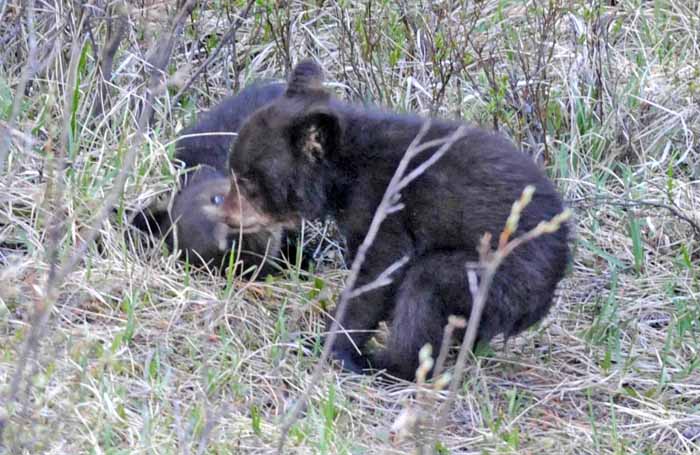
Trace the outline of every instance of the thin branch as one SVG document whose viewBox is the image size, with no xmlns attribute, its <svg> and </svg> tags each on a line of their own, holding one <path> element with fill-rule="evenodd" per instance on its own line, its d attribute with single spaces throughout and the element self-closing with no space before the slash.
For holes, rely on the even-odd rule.
<svg viewBox="0 0 700 455">
<path fill-rule="evenodd" d="M 391 275 L 403 266 L 410 260 L 410 256 L 403 256 L 402 258 L 396 261 L 382 272 L 376 279 L 364 285 L 359 287 L 352 292 L 349 298 L 352 299 L 378 288 L 384 287 L 392 282 Z"/>
<path fill-rule="evenodd" d="M 112 78 L 114 58 L 125 35 L 126 35 L 128 27 L 128 20 L 124 8 L 112 7 L 107 13 L 107 30 L 105 39 L 105 43 L 99 57 L 99 74 L 97 92 L 95 99 L 91 116 L 95 118 L 101 116 L 105 109 L 105 102 L 109 97 L 109 82 Z M 113 13 L 116 17 L 110 17 Z"/>
<path fill-rule="evenodd" d="M 361 267 L 371 246 L 378 235 L 381 224 L 395 204 L 400 190 L 418 176 L 412 173 L 405 177 L 407 169 L 412 159 L 419 153 L 430 147 L 441 146 L 432 155 L 442 157 L 453 144 L 464 136 L 465 130 L 462 126 L 443 139 L 430 141 L 419 145 L 429 130 L 431 121 L 427 119 L 403 156 L 375 212 L 367 233 L 356 254 L 353 262 L 336 310 L 335 317 L 326 339 L 321 357 L 317 363 L 305 389 L 292 408 L 282 427 L 277 452 L 282 453 L 289 430 L 296 421 L 300 412 L 304 408 L 312 387 L 317 383 L 325 365 L 330 357 L 333 345 L 339 333 L 340 323 L 346 312 L 350 300 L 358 295 L 354 291 Z M 438 160 L 429 159 L 420 166 L 423 172 Z"/>
<path fill-rule="evenodd" d="M 161 81 L 164 76 L 166 67 L 169 61 L 176 37 L 180 35 L 184 26 L 184 21 L 195 4 L 197 0 L 188 0 L 173 21 L 171 28 L 165 39 L 160 41 L 161 45 L 153 53 L 148 64 L 150 71 L 148 86 L 144 100 L 144 106 L 139 117 L 135 139 L 125 157 L 123 167 L 117 177 L 113 188 L 106 198 L 101 210 L 89 229 L 86 239 L 68 260 L 58 276 L 58 283 L 62 282 L 84 256 L 91 243 L 99 236 L 99 228 L 110 213 L 122 193 L 141 144 L 145 138 L 146 129 L 153 110 L 153 102 L 155 98 L 155 93 L 161 85 Z"/>
<path fill-rule="evenodd" d="M 23 371 L 27 364 L 32 352 L 36 349 L 41 335 L 41 328 L 44 324 L 48 314 L 46 300 L 51 299 L 52 284 L 58 268 L 58 254 L 62 228 L 64 220 L 60 213 L 60 203 L 65 190 L 65 181 L 59 174 L 64 168 L 69 140 L 71 101 L 70 91 L 75 84 L 79 55 L 82 44 L 76 35 L 72 42 L 68 72 L 67 87 L 64 100 L 64 115 L 60 146 L 55 156 L 48 162 L 48 174 L 52 177 L 48 181 L 45 198 L 51 202 L 50 218 L 48 224 L 46 258 L 49 265 L 49 270 L 43 297 L 44 302 L 36 302 L 34 320 L 16 363 L 17 367 L 10 384 L 8 404 L 16 400 L 23 375 Z M 35 57 L 31 57 L 28 66 L 35 66 Z M 30 48 L 37 48 L 32 38 L 30 42 Z M 33 24 L 33 19 L 28 18 L 28 24 Z M 18 91 L 15 100 L 22 96 Z M 33 1 L 31 7 L 33 17 Z"/>
<path fill-rule="evenodd" d="M 441 347 L 435 365 L 435 369 L 432 376 L 437 379 L 442 374 L 449 350 L 452 344 L 452 337 L 455 329 L 464 329 L 466 326 L 466 321 L 462 317 L 451 315 L 448 318 L 448 323 L 445 327 Z"/>
<path fill-rule="evenodd" d="M 569 200 L 568 203 L 577 204 L 586 201 L 591 201 L 594 203 L 601 203 L 609 205 L 628 208 L 639 207 L 651 207 L 664 209 L 668 211 L 674 216 L 690 225 L 694 232 L 698 240 L 700 240 L 700 224 L 688 216 L 682 213 L 680 208 L 674 203 L 670 205 L 661 202 L 644 200 L 638 200 L 622 198 L 618 198 L 603 196 L 590 196 Z"/>
<path fill-rule="evenodd" d="M 0 22 L 3 20 L 8 2 L 7 0 L 3 0 L 2 2 L 2 6 L 0 8 Z"/>
<path fill-rule="evenodd" d="M 37 305 L 29 333 L 22 346 L 11 381 L 7 404 L 15 402 L 25 368 L 30 358 L 37 348 L 53 306 L 57 298 L 58 290 L 66 278 L 83 258 L 89 246 L 96 238 L 99 233 L 99 228 L 107 217 L 123 191 L 127 179 L 144 138 L 154 99 L 154 90 L 159 84 L 170 56 L 175 37 L 181 33 L 185 17 L 197 1 L 189 0 L 174 19 L 166 40 L 161 40 L 161 45 L 153 55 L 149 81 L 145 99 L 145 105 L 140 115 L 136 135 L 125 157 L 124 165 L 117 177 L 113 188 L 106 198 L 100 211 L 91 226 L 86 239 L 58 269 L 58 244 L 60 240 L 61 222 L 59 211 L 54 208 L 49 233 L 50 243 L 47 252 L 50 268 L 41 300 Z M 55 167 L 57 173 L 65 168 L 59 164 L 63 162 L 68 146 L 68 134 L 70 118 L 71 94 L 66 92 L 64 126 L 61 148 Z M 77 38 L 73 40 L 68 86 L 69 89 L 74 86 L 80 49 Z M 55 201 L 60 201 L 60 196 L 63 192 L 64 179 L 55 174 L 57 186 Z"/>
<path fill-rule="evenodd" d="M 218 56 L 223 47 L 233 40 L 234 40 L 238 29 L 243 21 L 247 18 L 251 8 L 255 2 L 255 0 L 249 0 L 242 14 L 236 18 L 235 22 L 221 40 L 218 45 L 207 59 L 195 72 L 172 99 L 171 103 L 174 107 L 179 100 L 190 87 L 197 79 Z"/>
<path fill-rule="evenodd" d="M 29 80 L 35 75 L 38 70 L 36 32 L 34 24 L 35 4 L 34 0 L 30 0 L 24 7 L 26 14 L 28 50 L 28 55 L 26 63 L 19 82 L 15 90 L 15 94 L 10 115 L 6 122 L 7 127 L 0 126 L 0 175 L 4 174 L 4 168 L 8 153 L 10 144 L 10 132 L 19 113 L 24 96 Z M 6 5 L 4 3 L 3 8 L 3 14 Z"/>
<path fill-rule="evenodd" d="M 197 447 L 196 455 L 200 455 L 204 454 L 208 447 L 208 444 L 213 431 L 216 426 L 221 419 L 230 412 L 228 403 L 224 402 L 218 409 L 213 412 L 210 411 L 210 407 L 208 405 L 206 409 L 204 428 L 201 431 Z"/>
<path fill-rule="evenodd" d="M 450 149 L 443 146 L 430 157 L 409 173 L 406 177 L 402 179 L 398 188 L 400 190 L 405 187 L 422 174 L 445 154 Z M 436 140 L 427 142 L 417 149 L 419 153 L 424 150 L 435 146 L 443 140 Z M 464 126 L 460 126 L 452 135 L 458 139 L 465 135 L 465 133 L 467 128 Z"/>
<path fill-rule="evenodd" d="M 455 402 L 457 389 L 462 382 L 467 358 L 472 352 L 483 312 L 485 307 L 492 282 L 498 269 L 504 260 L 518 247 L 542 235 L 557 231 L 564 222 L 571 216 L 571 212 L 567 209 L 550 220 L 540 222 L 536 227 L 516 238 L 508 241 L 510 234 L 516 231 L 520 213 L 530 201 L 535 187 L 529 186 L 524 189 L 521 199 L 514 204 L 504 229 L 500 236 L 498 248 L 494 251 L 490 251 L 491 239 L 491 234 L 487 233 L 482 237 L 479 249 L 480 265 L 483 269 L 480 281 L 476 290 L 475 273 L 468 274 L 472 299 L 472 307 L 466 331 L 459 352 L 453 376 L 450 383 L 448 396 L 438 411 L 437 428 L 442 428 L 445 424 L 447 409 L 450 404 Z"/>
</svg>

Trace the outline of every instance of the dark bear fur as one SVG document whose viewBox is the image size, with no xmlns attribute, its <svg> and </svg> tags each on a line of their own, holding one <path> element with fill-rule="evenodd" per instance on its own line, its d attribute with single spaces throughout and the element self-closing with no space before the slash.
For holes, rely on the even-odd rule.
<svg viewBox="0 0 700 455">
<path fill-rule="evenodd" d="M 333 348 L 334 356 L 349 369 L 357 372 L 367 367 L 379 368 L 401 378 L 413 378 L 418 364 L 418 350 L 427 342 L 438 350 L 449 314 L 469 316 L 472 304 L 464 264 L 478 260 L 477 247 L 484 233 L 489 232 L 497 239 L 504 226 L 514 201 L 518 199 L 526 185 L 535 185 L 535 196 L 522 214 L 516 236 L 559 214 L 564 207 L 556 190 L 531 159 L 499 135 L 473 127 L 440 160 L 400 192 L 403 209 L 386 217 L 361 269 L 357 286 L 365 285 L 404 255 L 411 260 L 393 275 L 393 283 L 353 299 L 340 325 L 348 332 L 338 337 Z M 341 102 L 322 89 L 322 71 L 314 62 L 306 61 L 295 66 L 286 93 L 254 113 L 242 125 L 229 157 L 229 165 L 245 197 L 273 223 L 285 222 L 300 216 L 311 219 L 332 216 L 348 242 L 349 256 L 354 257 L 396 167 L 425 121 L 423 117 L 371 110 Z M 499 334 L 511 337 L 542 319 L 550 309 L 557 284 L 564 275 L 569 258 L 568 227 L 563 225 L 557 232 L 540 237 L 516 249 L 497 271 L 478 332 L 478 341 L 487 341 Z M 387 348 L 373 357 L 364 354 L 365 345 L 382 319 L 391 321 Z M 462 124 L 454 121 L 433 119 L 423 142 L 448 136 Z M 415 157 L 408 173 L 431 155 L 434 149 Z M 236 196 L 233 190 L 226 200 Z M 359 355 L 353 343 L 363 352 Z"/>
<path fill-rule="evenodd" d="M 247 233 L 241 228 L 239 219 L 230 226 L 225 223 L 221 211 L 221 204 L 230 187 L 230 179 L 227 175 L 227 156 L 234 136 L 244 119 L 260 107 L 284 93 L 286 85 L 281 83 L 258 83 L 247 87 L 236 95 L 228 97 L 210 110 L 202 114 L 198 122 L 182 130 L 176 143 L 175 160 L 183 163 L 189 170 L 180 181 L 181 188 L 174 198 L 171 205 L 160 201 L 153 204 L 133 219 L 132 224 L 163 239 L 171 250 L 177 247 L 192 264 L 199 266 L 206 264 L 222 271 L 229 263 L 229 253 L 234 242 L 245 270 L 252 265 L 261 266 L 258 276 L 264 276 L 279 268 L 273 260 L 285 256 L 294 261 L 296 253 L 295 232 L 286 230 L 279 226 Z"/>
<path fill-rule="evenodd" d="M 179 132 L 174 158 L 184 163 L 186 167 L 193 167 L 197 165 L 207 165 L 226 173 L 228 169 L 227 163 L 228 153 L 234 138 L 244 120 L 259 108 L 284 94 L 286 87 L 285 83 L 273 83 L 257 82 L 246 87 L 237 94 L 225 98 L 218 104 L 208 111 L 201 114 L 197 122 Z"/>
</svg>

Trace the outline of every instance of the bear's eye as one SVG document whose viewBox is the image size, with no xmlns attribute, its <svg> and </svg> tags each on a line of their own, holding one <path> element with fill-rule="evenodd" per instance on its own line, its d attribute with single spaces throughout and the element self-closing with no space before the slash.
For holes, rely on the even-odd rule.
<svg viewBox="0 0 700 455">
<path fill-rule="evenodd" d="M 211 203 L 216 206 L 219 206 L 223 204 L 224 200 L 224 196 L 220 194 L 216 194 L 211 197 Z"/>
</svg>

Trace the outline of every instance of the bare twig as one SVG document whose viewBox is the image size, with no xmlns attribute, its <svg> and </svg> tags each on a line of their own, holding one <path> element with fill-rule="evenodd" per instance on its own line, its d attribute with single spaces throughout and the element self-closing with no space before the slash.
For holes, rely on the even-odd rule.
<svg viewBox="0 0 700 455">
<path fill-rule="evenodd" d="M 392 432 L 400 439 L 402 434 L 412 430 L 417 454 L 432 453 L 430 439 L 425 436 L 424 431 L 431 420 L 436 400 L 440 393 L 450 382 L 450 373 L 441 374 L 442 369 L 452 342 L 453 331 L 457 328 L 464 328 L 465 322 L 463 318 L 455 316 L 450 316 L 444 331 L 444 335 L 438 359 L 434 361 L 432 355 L 433 347 L 428 342 L 419 350 L 419 365 L 415 373 L 416 381 L 415 399 L 406 406 L 392 426 Z M 435 381 L 431 384 L 427 384 L 428 375 L 435 364 L 434 375 Z"/>
<path fill-rule="evenodd" d="M 292 67 L 291 51 L 290 47 L 291 43 L 291 6 L 289 3 L 284 9 L 269 3 L 264 12 L 264 19 L 268 26 L 269 32 L 276 47 L 281 53 L 284 59 L 284 64 L 287 72 L 291 71 Z M 274 21 L 270 18 L 274 15 Z"/>
<path fill-rule="evenodd" d="M 15 90 L 15 94 L 10 115 L 6 123 L 7 127 L 0 126 L 0 175 L 4 174 L 4 168 L 10 144 L 10 132 L 19 113 L 26 89 L 29 81 L 36 73 L 38 69 L 37 54 L 37 40 L 34 22 L 35 6 L 34 0 L 30 0 L 24 7 L 26 15 L 27 32 L 28 52 L 27 62 L 24 67 L 20 80 Z M 3 3 L 3 14 L 6 5 Z"/>
<path fill-rule="evenodd" d="M 446 137 L 438 140 L 433 140 L 420 144 L 430 128 L 430 120 L 424 123 L 416 136 L 409 146 L 390 181 L 379 205 L 376 210 L 368 231 L 356 254 L 337 307 L 334 320 L 325 343 L 321 357 L 317 363 L 304 391 L 298 399 L 289 413 L 282 427 L 278 447 L 278 454 L 282 452 L 288 433 L 308 399 L 312 387 L 317 383 L 323 369 L 331 354 L 332 347 L 339 332 L 340 324 L 346 312 L 350 300 L 359 295 L 354 291 L 361 267 L 365 260 L 368 251 L 378 234 L 381 224 L 388 215 L 397 210 L 401 190 L 444 155 L 450 149 L 453 144 L 464 136 L 466 129 L 463 125 Z M 405 175 L 409 165 L 413 158 L 423 151 L 439 146 L 439 148 L 427 159 L 409 174 Z M 398 262 L 389 267 L 396 271 Z M 386 277 L 382 277 L 382 281 L 386 283 Z M 401 266 L 406 261 L 400 260 Z"/>
<path fill-rule="evenodd" d="M 598 204 L 599 203 L 620 207 L 630 208 L 637 207 L 650 207 L 664 209 L 668 211 L 674 216 L 690 225 L 699 241 L 700 239 L 700 224 L 688 216 L 682 213 L 680 208 L 674 203 L 671 205 L 656 201 L 640 200 L 601 196 L 591 196 L 589 197 L 583 197 L 566 201 L 573 204 L 579 204 L 588 201 Z"/>
<path fill-rule="evenodd" d="M 375 280 L 365 285 L 359 287 L 352 292 L 349 298 L 352 299 L 378 288 L 384 287 L 392 282 L 391 275 L 407 263 L 411 259 L 407 256 L 404 256 L 385 269 Z"/>
<path fill-rule="evenodd" d="M 54 178 L 50 178 L 46 190 L 46 198 L 53 204 L 48 230 L 48 242 L 46 253 L 49 270 L 43 297 L 45 299 L 49 299 L 49 292 L 58 267 L 58 253 L 63 219 L 60 214 L 59 208 L 65 185 L 64 179 L 58 176 L 59 172 L 63 170 L 68 146 L 68 137 L 70 126 L 71 97 L 68 90 L 64 99 L 64 109 L 63 128 L 61 136 L 61 142 L 58 152 L 50 162 L 48 173 Z M 28 362 L 30 354 L 38 343 L 41 332 L 40 328 L 48 315 L 45 302 L 38 302 L 35 308 L 34 322 L 22 348 L 22 352 L 18 358 L 16 371 L 11 380 L 8 403 L 14 402 L 16 400 L 24 368 Z M 67 87 L 73 87 L 75 83 L 79 53 L 82 46 L 76 36 L 72 43 L 68 74 Z M 35 66 L 35 57 L 31 56 L 32 52 L 31 48 L 36 48 L 35 38 L 32 31 L 30 35 L 30 62 L 27 66 Z M 27 19 L 33 30 L 33 1 Z M 21 98 L 21 92 L 17 92 L 15 99 Z M 32 74 L 33 71 L 24 75 Z"/>
<path fill-rule="evenodd" d="M 30 358 L 37 348 L 52 308 L 57 298 L 58 290 L 65 279 L 85 255 L 88 247 L 96 238 L 99 233 L 99 228 L 110 213 L 121 194 L 141 145 L 145 137 L 145 132 L 152 109 L 154 96 L 153 92 L 158 85 L 168 61 L 174 44 L 175 37 L 181 33 L 186 16 L 196 2 L 189 0 L 183 7 L 173 21 L 167 37 L 153 55 L 149 81 L 145 99 L 145 105 L 140 115 L 135 139 L 126 155 L 123 167 L 117 177 L 113 188 L 106 198 L 100 211 L 96 217 L 85 240 L 59 268 L 58 259 L 58 248 L 60 240 L 62 223 L 59 210 L 54 207 L 52 220 L 49 226 L 49 243 L 47 253 L 50 268 L 41 299 L 37 304 L 29 333 L 22 346 L 11 381 L 10 389 L 6 403 L 13 403 L 16 399 L 25 368 Z M 63 193 L 64 179 L 56 174 L 62 170 L 68 144 L 68 136 L 72 98 L 68 91 L 65 96 L 64 128 L 60 153 L 55 161 L 55 181 L 57 186 L 53 200 L 59 202 Z M 76 37 L 73 42 L 68 87 L 73 88 L 78 59 L 81 47 Z"/>
<path fill-rule="evenodd" d="M 161 81 L 172 51 L 176 37 L 181 34 L 185 19 L 196 3 L 196 0 L 188 0 L 172 22 L 171 28 L 164 39 L 160 40 L 161 44 L 152 55 L 148 65 L 150 69 L 148 85 L 144 99 L 144 107 L 140 114 L 135 138 L 124 160 L 124 166 L 115 180 L 115 184 L 112 190 L 108 195 L 97 217 L 90 227 L 86 239 L 68 260 L 58 277 L 58 283 L 62 281 L 73 269 L 82 258 L 91 244 L 99 234 L 99 228 L 110 213 L 121 194 L 141 145 L 145 137 L 145 133 L 153 108 L 153 102 L 155 98 L 155 93 L 161 85 Z"/>
<path fill-rule="evenodd" d="M 216 426 L 223 417 L 230 412 L 228 403 L 225 402 L 212 412 L 210 407 L 207 407 L 206 412 L 206 418 L 204 427 L 201 432 L 197 446 L 196 455 L 202 455 L 206 451 L 213 431 Z"/>
<path fill-rule="evenodd" d="M 448 324 L 445 326 L 442 343 L 435 365 L 435 369 L 433 375 L 434 378 L 439 378 L 444 368 L 448 353 L 452 344 L 452 337 L 455 329 L 464 329 L 466 326 L 466 321 L 461 317 L 450 315 L 448 318 Z"/>
<path fill-rule="evenodd" d="M 521 212 L 530 201 L 534 192 L 534 186 L 526 186 L 520 199 L 514 203 L 511 213 L 499 238 L 498 248 L 494 251 L 490 251 L 491 239 L 491 233 L 485 233 L 481 240 L 479 249 L 480 265 L 482 269 L 481 278 L 474 296 L 475 285 L 474 274 L 470 275 L 470 290 L 472 294 L 472 307 L 467 327 L 459 353 L 454 372 L 450 385 L 448 397 L 443 403 L 438 413 L 437 428 L 445 424 L 447 406 L 454 402 L 457 390 L 462 381 L 467 358 L 472 352 L 477 335 L 482 314 L 485 307 L 491 285 L 497 271 L 503 261 L 508 256 L 518 247 L 542 235 L 557 231 L 560 227 L 571 215 L 570 209 L 565 210 L 548 221 L 542 221 L 535 228 L 510 241 L 510 236 L 516 231 Z"/>
<path fill-rule="evenodd" d="M 98 88 L 91 116 L 95 118 L 99 117 L 105 111 L 105 104 L 109 99 L 109 82 L 112 77 L 114 58 L 125 35 L 126 35 L 128 27 L 128 20 L 125 13 L 123 5 L 110 8 L 107 19 L 107 27 L 106 40 L 99 58 L 99 68 L 100 76 L 98 80 Z"/>
<path fill-rule="evenodd" d="M 247 18 L 251 8 L 255 2 L 254 0 L 249 0 L 243 12 L 237 17 L 235 22 L 224 36 L 218 45 L 207 59 L 195 72 L 172 99 L 171 104 L 176 105 L 179 100 L 190 87 L 218 56 L 218 55 L 225 45 L 232 41 L 235 41 L 236 33 L 242 22 Z"/>
<path fill-rule="evenodd" d="M 0 7 L 0 20 L 1 22 L 4 18 L 4 16 L 6 11 L 7 3 L 9 3 L 5 0 L 3 0 L 2 3 L 2 5 Z"/>
</svg>

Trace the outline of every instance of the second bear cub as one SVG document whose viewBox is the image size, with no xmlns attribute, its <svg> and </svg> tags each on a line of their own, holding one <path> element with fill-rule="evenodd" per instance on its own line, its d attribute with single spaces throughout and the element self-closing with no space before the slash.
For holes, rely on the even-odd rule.
<svg viewBox="0 0 700 455">
<path fill-rule="evenodd" d="M 229 208 L 229 225 L 224 223 L 221 205 L 230 188 L 227 165 L 228 151 L 233 138 L 243 121 L 258 108 L 284 93 L 286 85 L 281 83 L 270 83 L 258 82 L 247 87 L 237 94 L 226 98 L 210 110 L 201 114 L 197 122 L 180 131 L 174 158 L 188 168 L 195 168 L 184 174 L 179 183 L 181 187 L 173 199 L 171 208 L 163 201 L 157 201 L 135 217 L 132 222 L 138 228 L 163 239 L 171 251 L 175 246 L 195 265 L 200 266 L 204 264 L 223 271 L 229 263 L 231 246 L 235 244 L 244 270 L 256 265 L 259 269 L 258 277 L 262 277 L 280 268 L 277 263 L 284 255 L 288 259 L 296 258 L 296 249 L 298 224 L 288 231 L 278 226 L 252 232 L 240 212 L 232 222 Z M 243 199 L 236 202 L 243 211 L 251 210 L 249 204 Z"/>
<path fill-rule="evenodd" d="M 276 227 L 269 230 L 261 230 L 254 227 L 256 233 L 248 233 L 252 226 L 246 226 L 245 217 L 240 217 L 234 228 L 224 223 L 224 214 L 222 208 L 224 197 L 230 190 L 230 178 L 210 166 L 202 166 L 188 177 L 188 182 L 174 200 L 169 219 L 174 224 L 166 240 L 171 249 L 176 245 L 196 265 L 206 262 L 214 267 L 227 267 L 232 244 L 237 252 L 237 259 L 241 260 L 244 268 L 254 265 L 260 266 L 259 275 L 264 276 L 273 271 L 273 261 L 278 258 L 284 233 L 282 228 Z M 247 205 L 242 201 L 243 207 L 240 213 L 245 213 Z"/>
<path fill-rule="evenodd" d="M 442 158 L 400 192 L 403 209 L 386 217 L 360 271 L 357 286 L 367 284 L 403 256 L 411 259 L 393 275 L 393 283 L 351 299 L 346 315 L 339 321 L 343 330 L 333 346 L 334 356 L 347 368 L 357 372 L 369 367 L 383 369 L 396 376 L 413 379 L 418 363 L 418 352 L 425 343 L 438 350 L 449 314 L 468 317 L 472 307 L 465 265 L 478 260 L 477 247 L 484 233 L 493 233 L 494 244 L 505 224 L 513 204 L 528 184 L 537 189 L 531 202 L 521 215 L 517 235 L 562 212 L 562 202 L 555 188 L 528 156 L 517 150 L 511 142 L 491 132 L 472 127 Z M 257 210 L 262 224 L 287 222 L 299 216 L 311 219 L 332 216 L 347 240 L 350 257 L 355 256 L 396 167 L 426 119 L 369 109 L 340 102 L 322 88 L 322 71 L 317 64 L 307 60 L 294 67 L 285 94 L 256 111 L 243 124 L 229 156 L 229 166 L 243 194 Z M 497 334 L 514 335 L 542 319 L 549 311 L 557 285 L 564 275 L 569 256 L 566 225 L 556 232 L 542 236 L 516 249 L 502 264 L 493 282 L 478 333 L 479 341 L 488 341 Z M 381 320 L 391 320 L 387 348 L 371 357 L 364 350 L 367 342 Z M 433 119 L 423 142 L 446 137 L 462 125 L 457 122 Z M 409 167 L 408 173 L 435 152 L 435 147 L 417 156 Z M 237 196 L 233 189 L 224 207 Z"/>
</svg>

